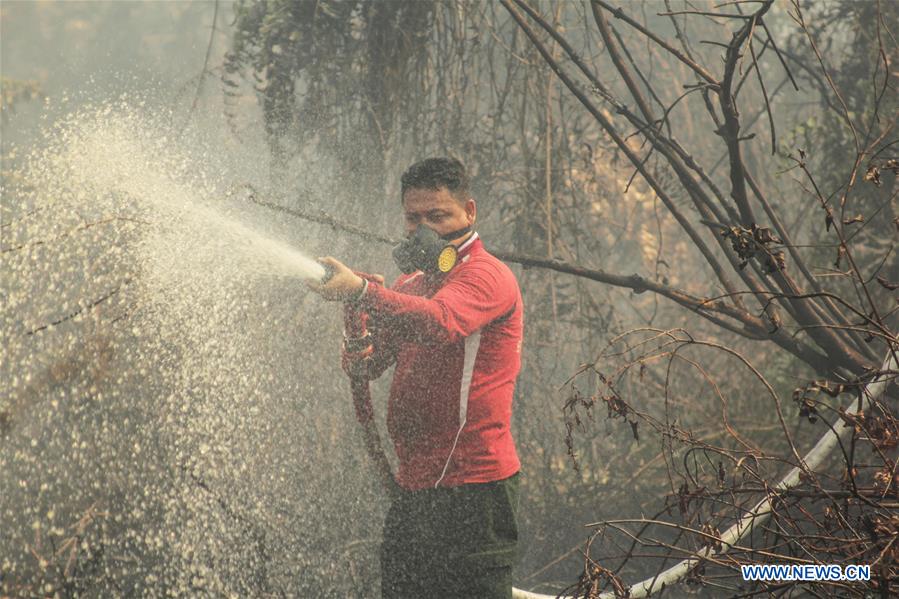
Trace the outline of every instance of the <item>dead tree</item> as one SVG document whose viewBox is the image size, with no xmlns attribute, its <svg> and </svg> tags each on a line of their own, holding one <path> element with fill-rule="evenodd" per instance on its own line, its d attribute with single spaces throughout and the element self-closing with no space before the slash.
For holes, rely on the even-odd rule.
<svg viewBox="0 0 899 599">
<path fill-rule="evenodd" d="M 869 25 L 876 30 L 867 80 L 865 113 L 851 110 L 821 49 L 822 43 L 804 4 L 774 5 L 773 1 L 726 3 L 705 9 L 664 7 L 675 40 L 660 32 L 662 19 L 636 18 L 634 6 L 620 8 L 604 0 L 587 1 L 590 26 L 583 35 L 571 33 L 526 0 L 501 1 L 552 71 L 657 196 L 692 247 L 702 256 L 713 286 L 724 290 L 697 295 L 656 280 L 603 273 L 596 280 L 664 296 L 734 335 L 774 346 L 817 374 L 817 379 L 795 389 L 792 407 L 786 406 L 752 360 L 722 343 L 700 339 L 683 330 L 643 329 L 613 340 L 598 362 L 584 366 L 571 381 L 568 402 L 569 432 L 582 428 L 596 406 L 633 427 L 647 426 L 691 457 L 668 471 L 672 492 L 657 517 L 599 523 L 580 581 L 569 589 L 577 596 L 645 596 L 682 580 L 741 596 L 788 592 L 795 584 L 817 595 L 862 596 L 875 591 L 885 597 L 896 590 L 899 535 L 896 446 L 899 434 L 896 412 L 897 388 L 896 282 L 884 275 L 894 271 L 896 185 L 894 71 L 899 49 L 882 7 L 870 5 Z M 788 450 L 780 455 L 746 440 L 722 422 L 737 447 L 707 442 L 664 415 L 634 408 L 623 388 L 630 373 L 639 370 L 641 380 L 648 363 L 682 360 L 684 348 L 700 346 L 733 356 L 766 386 Z M 758 161 L 759 142 L 779 150 L 772 95 L 784 87 L 770 84 L 774 64 L 797 91 L 798 69 L 820 85 L 821 101 L 831 103 L 830 116 L 845 129 L 849 149 L 838 165 L 815 162 L 798 146 L 780 152 L 802 193 L 790 203 L 772 181 L 773 161 Z M 809 564 L 872 564 L 871 581 L 747 583 L 740 580 L 740 565 L 762 562 Z M 767 22 L 775 9 L 788 12 L 794 35 L 803 37 L 806 56 L 781 49 Z M 793 439 L 787 413 L 819 423 L 819 442 L 806 451 Z M 705 141 L 682 131 L 680 119 L 693 103 L 707 114 Z M 629 586 L 621 577 L 634 560 L 651 558 L 659 564 L 651 578 Z M 647 72 L 648 61 L 674 62 L 686 74 L 680 81 L 655 81 Z M 859 232 L 885 225 L 894 237 L 873 253 Z M 697 40 L 684 31 L 699 20 L 716 36 Z M 598 36 L 603 56 L 589 57 L 585 40 Z M 577 382 L 589 373 L 596 382 L 584 393 Z M 833 268 L 822 269 L 814 264 L 829 252 Z M 670 380 L 655 381 L 667 400 Z M 764 134 L 751 130 L 761 118 L 768 123 Z M 727 176 L 715 176 L 717 155 Z M 698 42 L 714 49 L 712 53 L 695 50 Z M 801 235 L 814 240 L 814 245 L 796 241 Z M 608 365 L 614 358 L 623 362 L 616 370 Z"/>
</svg>

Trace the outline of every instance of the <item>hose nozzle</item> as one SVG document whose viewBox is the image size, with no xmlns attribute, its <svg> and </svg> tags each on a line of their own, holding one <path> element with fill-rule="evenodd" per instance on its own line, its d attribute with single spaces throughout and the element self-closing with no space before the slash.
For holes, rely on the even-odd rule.
<svg viewBox="0 0 899 599">
<path fill-rule="evenodd" d="M 320 277 L 319 284 L 323 285 L 327 284 L 334 275 L 335 274 L 335 270 L 331 265 L 320 262 L 319 263 L 324 270 L 324 274 Z"/>
</svg>

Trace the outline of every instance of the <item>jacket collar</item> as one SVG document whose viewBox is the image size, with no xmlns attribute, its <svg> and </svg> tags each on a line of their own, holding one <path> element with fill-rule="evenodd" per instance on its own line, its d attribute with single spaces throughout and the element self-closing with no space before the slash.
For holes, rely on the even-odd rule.
<svg viewBox="0 0 899 599">
<path fill-rule="evenodd" d="M 467 261 L 466 257 L 474 251 L 482 247 L 483 245 L 478 233 L 475 230 L 470 237 L 457 248 L 458 261 Z"/>
</svg>

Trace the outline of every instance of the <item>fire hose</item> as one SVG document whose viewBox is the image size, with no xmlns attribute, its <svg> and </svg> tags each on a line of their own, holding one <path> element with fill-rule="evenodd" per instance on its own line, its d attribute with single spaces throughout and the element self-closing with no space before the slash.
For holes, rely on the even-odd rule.
<svg viewBox="0 0 899 599">
<path fill-rule="evenodd" d="M 373 350 L 370 334 L 367 330 L 368 315 L 352 302 L 345 302 L 344 307 L 344 325 L 345 337 L 342 358 L 342 365 L 349 378 L 356 417 L 361 426 L 366 451 L 374 464 L 380 481 L 385 490 L 390 494 L 394 493 L 395 485 L 390 464 L 384 451 L 374 418 L 374 413 L 369 385 L 369 365 Z"/>
</svg>

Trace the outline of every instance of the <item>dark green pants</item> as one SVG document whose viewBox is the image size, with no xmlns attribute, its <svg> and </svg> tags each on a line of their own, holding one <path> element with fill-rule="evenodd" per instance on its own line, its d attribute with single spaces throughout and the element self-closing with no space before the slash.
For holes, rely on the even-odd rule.
<svg viewBox="0 0 899 599">
<path fill-rule="evenodd" d="M 511 599 L 512 569 L 516 559 L 518 534 L 516 518 L 518 499 L 519 474 L 507 479 L 485 484 L 473 484 L 447 489 L 429 489 L 411 492 L 398 490 L 386 517 L 381 554 L 382 598 L 465 598 Z"/>
</svg>

